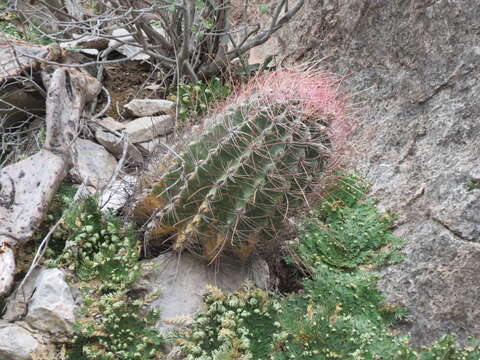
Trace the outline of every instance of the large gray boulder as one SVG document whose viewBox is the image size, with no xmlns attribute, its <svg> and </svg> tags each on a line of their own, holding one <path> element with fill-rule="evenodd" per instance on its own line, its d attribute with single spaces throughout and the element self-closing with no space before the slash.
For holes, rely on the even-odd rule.
<svg viewBox="0 0 480 360">
<path fill-rule="evenodd" d="M 410 314 L 404 327 L 413 337 L 412 341 L 418 345 L 427 344 L 444 333 L 455 333 L 462 339 L 469 335 L 480 336 L 480 168 L 480 41 L 478 33 L 480 26 L 480 8 L 477 1 L 465 0 L 407 1 L 335 0 L 316 1 L 309 0 L 301 16 L 282 35 L 283 51 L 294 55 L 295 59 L 310 55 L 317 59 L 326 59 L 320 64 L 346 77 L 342 82 L 344 91 L 351 96 L 351 102 L 363 105 L 355 114 L 357 124 L 351 138 L 353 146 L 351 165 L 365 174 L 373 184 L 373 194 L 380 199 L 380 206 L 398 215 L 396 233 L 407 240 L 404 262 L 384 270 L 380 286 L 390 301 L 406 306 Z"/>
<path fill-rule="evenodd" d="M 257 258 L 249 262 L 243 262 L 232 259 L 219 259 L 217 263 L 210 265 L 204 260 L 185 252 L 181 254 L 170 252 L 161 255 L 154 259 L 144 262 L 142 266 L 142 275 L 135 285 L 136 291 L 141 291 L 150 296 L 158 292 L 159 297 L 150 304 L 150 308 L 156 308 L 160 310 L 161 320 L 158 325 L 158 329 L 165 330 L 171 326 L 163 321 L 180 316 L 191 316 L 202 308 L 202 295 L 207 285 L 214 285 L 227 292 L 232 292 L 239 289 L 247 280 L 262 288 L 267 288 L 269 284 L 269 275 L 268 266 L 265 261 Z"/>
</svg>

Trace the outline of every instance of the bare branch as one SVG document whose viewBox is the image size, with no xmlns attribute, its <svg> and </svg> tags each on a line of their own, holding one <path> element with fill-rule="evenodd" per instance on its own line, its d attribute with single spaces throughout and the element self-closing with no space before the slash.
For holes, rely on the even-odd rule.
<svg viewBox="0 0 480 360">
<path fill-rule="evenodd" d="M 278 21 L 278 17 L 280 13 L 282 8 L 285 4 L 287 0 L 282 0 L 275 10 L 273 19 L 271 24 L 269 28 L 259 32 L 256 36 L 252 38 L 248 41 L 244 42 L 240 49 L 234 49 L 228 53 L 229 58 L 232 59 L 236 58 L 238 53 L 242 54 L 254 47 L 255 47 L 264 43 L 270 38 L 272 34 L 282 27 L 284 25 L 291 20 L 291 19 L 300 9 L 304 4 L 304 0 L 300 0 L 294 8 L 289 11 Z"/>
<path fill-rule="evenodd" d="M 14 263 L 14 251 L 26 243 L 31 237 L 34 231 L 45 215 L 48 205 L 70 166 L 70 157 L 72 150 L 72 143 L 77 135 L 77 128 L 85 103 L 93 99 L 100 92 L 100 87 L 96 80 L 76 70 L 69 70 L 61 68 L 53 71 L 50 76 L 44 77 L 48 79 L 47 110 L 46 123 L 47 127 L 45 144 L 43 149 L 26 159 L 6 167 L 0 170 L 0 228 L 2 232 L 0 236 L 0 296 L 6 295 L 13 284 Z"/>
</svg>

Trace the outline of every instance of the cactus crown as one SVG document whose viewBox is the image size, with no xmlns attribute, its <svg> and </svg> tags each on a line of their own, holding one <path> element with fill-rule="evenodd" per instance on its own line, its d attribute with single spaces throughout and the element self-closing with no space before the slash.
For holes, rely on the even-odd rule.
<svg viewBox="0 0 480 360">
<path fill-rule="evenodd" d="M 224 250 L 233 250 L 240 258 L 246 258 L 257 245 L 264 244 L 276 237 L 286 218 L 308 203 L 308 197 L 315 192 L 329 161 L 330 141 L 326 129 L 331 119 L 326 116 L 313 116 L 305 111 L 300 101 L 264 101 L 254 96 L 218 117 L 215 123 L 186 146 L 182 152 L 163 161 L 166 169 L 158 178 L 150 177 L 150 184 L 135 207 L 136 217 L 147 221 L 146 239 L 152 240 L 174 235 L 174 248 L 179 249 L 196 247 L 201 249 L 204 255 L 211 259 Z"/>
</svg>

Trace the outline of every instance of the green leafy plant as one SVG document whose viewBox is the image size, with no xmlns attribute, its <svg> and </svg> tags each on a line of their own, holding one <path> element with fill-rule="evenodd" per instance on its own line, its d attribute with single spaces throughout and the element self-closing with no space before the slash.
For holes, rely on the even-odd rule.
<svg viewBox="0 0 480 360">
<path fill-rule="evenodd" d="M 0 32 L 14 37 L 18 39 L 32 42 L 41 45 L 48 45 L 53 41 L 45 37 L 38 31 L 38 25 L 33 21 L 25 25 L 19 25 L 23 23 L 15 11 L 8 11 L 8 5 L 5 3 L 0 3 Z M 20 24 L 15 26 L 15 23 Z"/>
<path fill-rule="evenodd" d="M 466 182 L 467 191 L 470 192 L 474 190 L 480 188 L 480 181 L 476 179 L 471 179 Z"/>
<path fill-rule="evenodd" d="M 206 311 L 199 314 L 193 319 L 193 324 L 190 329 L 182 333 L 177 342 L 186 356 L 186 360 L 210 360 L 233 359 L 267 359 L 271 351 L 271 345 L 273 338 L 278 330 L 279 323 L 273 321 L 276 312 L 281 310 L 278 301 L 269 297 L 265 292 L 259 289 L 254 289 L 247 285 L 245 289 L 226 296 L 220 289 L 211 286 L 207 287 L 206 291 L 203 297 Z"/>
<path fill-rule="evenodd" d="M 267 5 L 263 3 L 257 5 L 258 8 L 261 13 L 261 14 L 265 15 L 269 13 L 269 10 Z"/>
<path fill-rule="evenodd" d="M 298 246 L 295 250 L 303 263 L 312 269 L 318 264 L 327 264 L 338 269 L 356 269 L 360 264 L 365 264 L 369 261 L 377 263 L 386 262 L 394 262 L 399 260 L 396 252 L 402 243 L 400 239 L 392 235 L 389 229 L 391 218 L 388 214 L 379 215 L 373 199 L 360 200 L 367 189 L 367 185 L 362 183 L 359 178 L 354 175 L 340 177 L 342 184 L 324 196 L 320 209 L 310 212 L 308 220 L 301 223 L 299 227 L 301 231 Z M 388 248 L 381 252 L 377 250 L 388 243 Z"/>
<path fill-rule="evenodd" d="M 49 205 L 47 214 L 44 220 L 36 229 L 31 239 L 18 254 L 16 261 L 16 267 L 17 277 L 25 274 L 32 262 L 37 252 L 39 245 L 50 230 L 57 222 L 61 217 L 65 209 L 69 207 L 76 192 L 76 190 L 72 184 L 65 180 L 60 186 Z M 45 265 L 51 265 L 52 261 L 58 257 L 63 251 L 68 233 L 62 226 L 58 226 L 55 232 L 51 234 L 48 246 L 45 252 L 44 257 L 46 258 Z"/>
<path fill-rule="evenodd" d="M 213 104 L 226 99 L 230 93 L 230 87 L 226 84 L 218 77 L 214 77 L 206 82 L 201 81 L 195 84 L 181 84 L 176 88 L 172 89 L 171 94 L 167 98 L 173 101 L 179 101 L 179 106 L 178 119 L 181 123 L 178 125 L 182 126 L 193 123 L 200 117 L 206 114 Z"/>
<path fill-rule="evenodd" d="M 394 255 L 400 243 L 390 232 L 388 218 L 378 212 L 372 201 L 363 197 L 367 186 L 354 176 L 341 177 L 335 189 L 326 196 L 319 210 L 304 218 L 299 229 L 298 241 L 291 245 L 291 261 L 296 261 L 312 275 L 304 280 L 302 293 L 290 295 L 284 298 L 270 296 L 267 300 L 258 302 L 258 312 L 246 301 L 236 301 L 256 291 L 250 288 L 246 291 L 227 296 L 208 290 L 205 299 L 206 310 L 195 317 L 192 327 L 179 340 L 187 359 L 217 360 L 254 359 L 286 360 L 290 359 L 313 360 L 359 359 L 418 360 L 447 359 L 451 360 L 478 359 L 480 355 L 479 343 L 472 340 L 463 348 L 457 347 L 454 337 L 444 336 L 426 349 L 414 349 L 409 345 L 408 337 L 394 334 L 389 327 L 404 314 L 402 308 L 386 303 L 376 285 L 377 279 L 374 269 L 398 259 Z M 254 348 L 254 341 L 242 341 L 242 334 L 255 334 L 251 339 L 261 339 L 263 352 L 259 355 Z M 244 312 L 270 315 L 253 317 L 249 321 L 238 321 Z M 356 236 L 351 233 L 351 222 L 357 223 Z M 244 344 L 240 351 L 231 351 L 240 348 L 234 344 Z M 229 326 L 226 331 L 222 330 L 224 323 Z"/>
<path fill-rule="evenodd" d="M 14 37 L 17 38 L 21 39 L 23 38 L 22 34 L 17 28 L 15 25 L 8 21 L 0 21 L 0 32 Z"/>
<path fill-rule="evenodd" d="M 54 226 L 63 214 L 63 212 L 69 208 L 77 190 L 70 182 L 64 180 L 49 205 L 49 209 L 46 218 L 35 233 L 33 239 L 38 246 L 53 225 Z M 68 236 L 68 229 L 64 228 L 61 223 L 56 231 L 51 235 L 48 248 L 45 253 L 46 259 L 55 259 L 62 253 L 65 246 L 66 239 Z"/>
<path fill-rule="evenodd" d="M 140 265 L 138 261 L 138 244 L 131 225 L 125 227 L 111 215 L 106 216 L 101 213 L 95 198 L 89 197 L 78 205 L 73 206 L 64 214 L 65 222 L 69 232 L 65 250 L 55 262 L 56 266 L 63 266 L 72 272 L 72 280 L 78 286 L 83 298 L 78 320 L 75 326 L 76 333 L 70 346 L 69 359 L 105 360 L 110 359 L 135 360 L 159 359 L 163 356 L 160 347 L 162 339 L 153 326 L 158 317 L 156 311 L 145 313 L 141 310 L 150 299 L 134 299 L 129 294 L 129 287 L 139 275 Z"/>
</svg>

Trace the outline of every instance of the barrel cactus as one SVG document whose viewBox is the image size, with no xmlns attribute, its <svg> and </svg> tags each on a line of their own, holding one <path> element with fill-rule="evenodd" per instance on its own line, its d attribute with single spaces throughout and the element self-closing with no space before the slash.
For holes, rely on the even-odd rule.
<svg viewBox="0 0 480 360">
<path fill-rule="evenodd" d="M 173 151 L 159 163 L 159 167 L 146 177 L 146 186 L 134 210 L 136 218 L 146 222 L 146 240 L 173 239 L 173 247 L 177 249 L 192 248 L 200 250 L 210 260 L 223 251 L 232 251 L 241 258 L 246 258 L 257 247 L 275 239 L 287 218 L 306 205 L 324 178 L 332 157 L 332 135 L 329 128 L 336 115 L 324 105 L 321 109 L 311 101 L 307 103 L 302 97 L 286 96 L 267 87 L 263 81 L 260 87 L 247 91 L 209 126 L 178 152 Z"/>
</svg>

